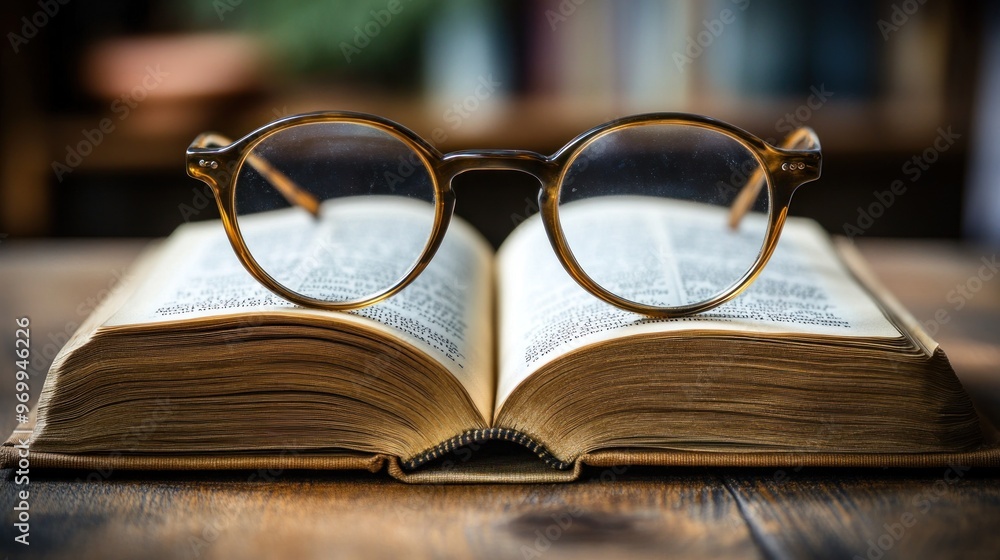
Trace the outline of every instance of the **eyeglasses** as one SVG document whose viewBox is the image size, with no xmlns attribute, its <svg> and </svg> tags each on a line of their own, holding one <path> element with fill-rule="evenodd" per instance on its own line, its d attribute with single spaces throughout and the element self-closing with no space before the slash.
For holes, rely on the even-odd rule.
<svg viewBox="0 0 1000 560">
<path fill-rule="evenodd" d="M 538 178 L 540 221 L 560 263 L 578 284 L 600 299 L 625 310 L 660 317 L 684 317 L 716 307 L 742 293 L 759 274 L 775 250 L 794 190 L 821 175 L 820 141 L 810 128 L 799 128 L 776 147 L 736 127 L 701 115 L 661 113 L 625 117 L 596 127 L 580 135 L 549 157 L 523 150 L 464 150 L 444 154 L 405 127 L 384 118 L 352 112 L 319 112 L 283 118 L 258 129 L 235 142 L 213 133 L 199 135 L 187 150 L 187 174 L 206 183 L 214 191 L 226 233 L 241 263 L 264 287 L 295 304 L 331 310 L 352 310 L 372 305 L 402 290 L 426 268 L 443 241 L 455 207 L 452 179 L 470 170 L 517 170 Z"/>
</svg>

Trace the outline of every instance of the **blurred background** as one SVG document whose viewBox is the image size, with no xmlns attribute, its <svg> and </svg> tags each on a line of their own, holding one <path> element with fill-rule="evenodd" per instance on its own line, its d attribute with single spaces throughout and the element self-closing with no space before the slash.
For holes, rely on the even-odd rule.
<svg viewBox="0 0 1000 560">
<path fill-rule="evenodd" d="M 278 117 L 314 110 L 354 110 L 379 114 L 404 124 L 444 151 L 466 148 L 522 148 L 550 154 L 582 131 L 616 117 L 646 111 L 686 111 L 714 116 L 775 141 L 801 123 L 815 128 L 824 144 L 824 178 L 799 190 L 792 211 L 817 218 L 830 232 L 859 236 L 961 237 L 1000 245 L 1000 63 L 1000 28 L 996 3 L 896 0 L 807 3 L 785 0 L 652 1 L 549 0 L 493 2 L 474 0 L 303 0 L 280 2 L 253 0 L 144 1 L 6 0 L 0 10 L 2 85 L 0 89 L 0 233 L 10 236 L 162 236 L 184 221 L 218 217 L 214 202 L 183 170 L 183 150 L 200 131 L 213 130 L 236 138 Z M 535 207 L 535 179 L 514 173 L 482 172 L 460 177 L 458 209 L 496 244 Z"/>
</svg>

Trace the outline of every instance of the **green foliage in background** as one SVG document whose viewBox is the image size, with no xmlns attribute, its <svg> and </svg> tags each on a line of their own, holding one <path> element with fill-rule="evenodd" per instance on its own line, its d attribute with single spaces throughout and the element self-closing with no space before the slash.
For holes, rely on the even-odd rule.
<svg viewBox="0 0 1000 560">
<path fill-rule="evenodd" d="M 283 71 L 298 74 L 317 74 L 331 71 L 382 75 L 403 63 L 411 63 L 420 47 L 420 33 L 433 9 L 435 3 L 416 0 L 293 0 L 278 2 L 259 0 L 188 0 L 182 7 L 184 16 L 204 28 L 245 32 L 262 38 Z M 395 8 L 396 14 L 389 13 L 390 5 Z"/>
</svg>

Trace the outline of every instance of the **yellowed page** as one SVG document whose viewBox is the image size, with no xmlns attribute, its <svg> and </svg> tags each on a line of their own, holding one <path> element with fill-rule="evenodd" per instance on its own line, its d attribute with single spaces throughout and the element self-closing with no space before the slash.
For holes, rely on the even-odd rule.
<svg viewBox="0 0 1000 560">
<path fill-rule="evenodd" d="M 412 284 L 399 293 L 375 305 L 352 312 L 330 312 L 300 308 L 267 291 L 241 266 L 219 221 L 186 224 L 178 229 L 163 246 L 160 260 L 127 302 L 104 324 L 108 327 L 214 318 L 222 316 L 242 316 L 250 328 L 260 312 L 307 316 L 352 323 L 397 337 L 422 350 L 445 366 L 463 385 L 487 421 L 491 418 L 494 398 L 492 295 L 492 252 L 486 241 L 468 224 L 454 217 L 445 239 L 431 263 Z M 340 200 L 334 213 L 324 216 L 342 225 L 354 218 L 376 215 L 380 219 L 368 221 L 384 229 L 366 229 L 365 233 L 388 250 L 417 236 L 426 237 L 421 228 L 432 208 L 426 203 L 381 197 L 354 197 L 358 200 Z M 315 240 L 296 238 L 289 234 L 296 220 L 313 219 L 296 211 L 276 211 L 254 219 L 267 220 L 263 226 L 282 252 L 287 267 L 296 267 L 301 276 L 330 283 L 364 282 L 364 270 L 358 270 L 356 278 L 343 274 L 325 274 L 321 260 L 310 258 Z"/>
<path fill-rule="evenodd" d="M 854 280 L 836 254 L 827 234 L 812 220 L 789 218 L 777 249 L 763 274 L 740 297 L 701 315 L 680 319 L 653 319 L 621 310 L 601 301 L 577 285 L 559 263 L 547 239 L 538 215 L 519 226 L 502 246 L 497 258 L 498 283 L 499 365 L 496 411 L 516 386 L 542 366 L 569 351 L 606 340 L 643 333 L 688 330 L 708 330 L 796 335 L 894 338 L 902 336 L 863 289 Z M 609 234 L 614 227 L 637 223 L 655 224 L 665 230 L 649 237 L 671 243 L 674 238 L 684 238 L 690 245 L 703 237 L 689 234 L 710 220 L 725 220 L 725 208 L 642 197 L 603 197 L 573 203 L 571 208 L 562 211 L 562 220 L 582 220 L 595 237 Z M 746 249 L 736 245 L 706 243 L 705 247 L 686 245 L 674 267 L 697 267 L 709 250 L 720 259 L 741 257 L 726 252 Z M 675 279 L 670 286 L 662 287 L 662 299 L 668 301 L 684 288 Z M 655 296 L 657 279 L 650 278 L 645 290 Z M 745 218 L 747 224 L 765 217 L 753 213 Z"/>
<path fill-rule="evenodd" d="M 913 341 L 924 350 L 925 354 L 930 358 L 937 350 L 939 345 L 920 323 L 877 278 L 851 239 L 844 237 L 835 237 L 834 242 L 844 263 L 851 271 L 881 302 L 890 316 L 894 317 L 900 330 L 910 335 Z"/>
</svg>

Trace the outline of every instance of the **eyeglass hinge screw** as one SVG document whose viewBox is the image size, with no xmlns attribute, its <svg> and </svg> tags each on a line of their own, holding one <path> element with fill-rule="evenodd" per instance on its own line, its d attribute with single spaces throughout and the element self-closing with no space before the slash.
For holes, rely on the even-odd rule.
<svg viewBox="0 0 1000 560">
<path fill-rule="evenodd" d="M 201 167 L 207 167 L 213 169 L 218 169 L 218 162 L 213 160 L 208 160 L 202 159 L 197 163 Z"/>
</svg>

